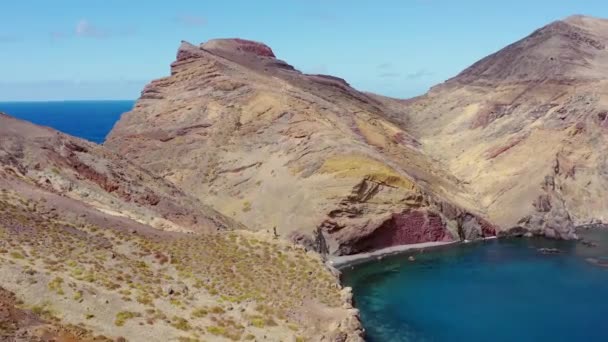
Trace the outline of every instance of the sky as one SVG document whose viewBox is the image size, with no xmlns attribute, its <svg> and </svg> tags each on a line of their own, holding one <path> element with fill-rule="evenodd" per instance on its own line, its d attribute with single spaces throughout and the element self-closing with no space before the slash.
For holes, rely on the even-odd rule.
<svg viewBox="0 0 608 342">
<path fill-rule="evenodd" d="M 512 0 L 508 1 L 470 0 L 257 0 L 214 0 L 22 0 L 16 1 L 0 0 L 0 101 L 111 99 L 136 99 L 144 85 L 151 80 L 168 75 L 170 65 L 182 40 L 197 44 L 210 39 L 238 37 L 260 41 L 272 47 L 276 55 L 304 72 L 329 74 L 344 78 L 357 89 L 400 98 L 407 98 L 423 94 L 428 88 L 449 78 L 476 61 L 527 35 L 550 22 L 575 14 L 608 18 L 608 0 Z"/>
</svg>

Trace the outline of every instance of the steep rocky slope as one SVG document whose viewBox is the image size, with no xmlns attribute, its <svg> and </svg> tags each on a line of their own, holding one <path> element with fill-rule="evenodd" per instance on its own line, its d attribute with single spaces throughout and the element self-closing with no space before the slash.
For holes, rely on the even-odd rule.
<svg viewBox="0 0 608 342">
<path fill-rule="evenodd" d="M 270 341 L 321 340 L 360 341 L 361 330 L 356 311 L 350 305 L 350 291 L 341 289 L 336 277 L 326 268 L 319 256 L 289 242 L 278 240 L 263 232 L 253 233 L 185 194 L 163 179 L 156 177 L 100 146 L 0 114 L 0 339 L 8 341 L 133 341 L 266 340 Z"/>
<path fill-rule="evenodd" d="M 98 145 L 25 122 L 0 113 L 0 175 L 12 177 L 34 185 L 39 188 L 89 204 L 111 215 L 125 216 L 133 220 L 162 230 L 179 231 L 213 230 L 236 226 L 236 223 L 188 196 L 168 182 L 141 169 L 124 159 Z"/>
<path fill-rule="evenodd" d="M 608 221 L 608 156 L 607 152 L 608 124 L 608 20 L 574 16 L 539 29 L 527 37 L 479 61 L 455 77 L 431 89 L 428 94 L 405 102 L 405 113 L 392 118 L 410 128 L 426 153 L 440 161 L 447 170 L 463 181 L 468 192 L 477 199 L 482 211 L 486 212 L 491 221 L 505 228 L 522 227 L 538 233 L 565 238 L 573 237 L 573 226 Z"/>
<path fill-rule="evenodd" d="M 419 150 L 419 143 L 409 133 L 386 118 L 399 116 L 401 103 L 390 100 L 382 100 L 351 88 L 344 80 L 330 76 L 302 74 L 287 63 L 276 58 L 273 51 L 264 44 L 238 39 L 211 40 L 199 46 L 182 42 L 168 77 L 153 81 L 144 89 L 132 112 L 125 114 L 111 132 L 105 145 L 148 170 L 172 182 L 222 213 L 256 230 L 276 231 L 281 237 L 293 239 L 322 253 L 345 254 L 367 251 L 399 244 L 472 238 L 494 235 L 494 226 L 483 220 L 457 179 L 444 172 Z"/>
</svg>

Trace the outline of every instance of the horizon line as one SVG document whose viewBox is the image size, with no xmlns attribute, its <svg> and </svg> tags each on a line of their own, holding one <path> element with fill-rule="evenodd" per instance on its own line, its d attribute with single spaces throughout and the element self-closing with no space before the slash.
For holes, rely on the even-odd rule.
<svg viewBox="0 0 608 342">
<path fill-rule="evenodd" d="M 28 103 L 37 102 L 41 103 L 62 102 L 114 102 L 133 101 L 137 101 L 137 99 L 65 99 L 61 100 L 55 99 L 49 100 L 51 99 L 25 99 L 21 100 L 0 100 L 0 103 Z"/>
</svg>

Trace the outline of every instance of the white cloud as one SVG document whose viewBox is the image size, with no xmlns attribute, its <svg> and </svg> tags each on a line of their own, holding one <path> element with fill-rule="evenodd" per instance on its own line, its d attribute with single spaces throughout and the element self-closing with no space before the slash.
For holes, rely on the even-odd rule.
<svg viewBox="0 0 608 342">
<path fill-rule="evenodd" d="M 105 28 L 101 28 L 97 26 L 92 24 L 89 20 L 85 19 L 81 19 L 76 25 L 74 33 L 77 37 L 92 38 L 99 38 L 97 39 L 115 37 L 135 35 L 136 31 L 134 28 L 123 28 L 119 29 L 111 30 Z"/>
<path fill-rule="evenodd" d="M 93 25 L 86 19 L 81 19 L 77 24 L 75 30 L 76 35 L 82 37 L 98 38 L 102 38 L 107 36 L 107 32 L 105 32 L 97 27 Z"/>
</svg>

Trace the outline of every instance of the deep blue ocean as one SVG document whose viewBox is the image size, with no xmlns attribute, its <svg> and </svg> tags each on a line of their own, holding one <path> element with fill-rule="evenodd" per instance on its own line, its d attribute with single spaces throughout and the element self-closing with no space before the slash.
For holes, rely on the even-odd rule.
<svg viewBox="0 0 608 342">
<path fill-rule="evenodd" d="M 598 232 L 592 237 L 603 245 L 591 248 L 572 242 L 526 239 L 500 240 L 472 244 L 416 255 L 416 261 L 409 261 L 406 256 L 390 257 L 348 270 L 343 275 L 345 284 L 353 287 L 355 306 L 361 310 L 361 316 L 369 342 L 400 341 L 514 341 L 608 341 L 608 268 L 592 264 L 588 258 L 608 261 L 608 232 Z M 563 253 L 555 255 L 544 255 L 537 250 L 542 247 L 559 248 Z"/>
<path fill-rule="evenodd" d="M 124 112 L 130 111 L 134 104 L 134 101 L 67 101 L 63 102 L 0 102 L 0 111 L 15 117 L 29 121 L 37 124 L 51 127 L 68 134 L 75 136 L 97 143 L 102 143 L 116 122 Z"/>
</svg>

